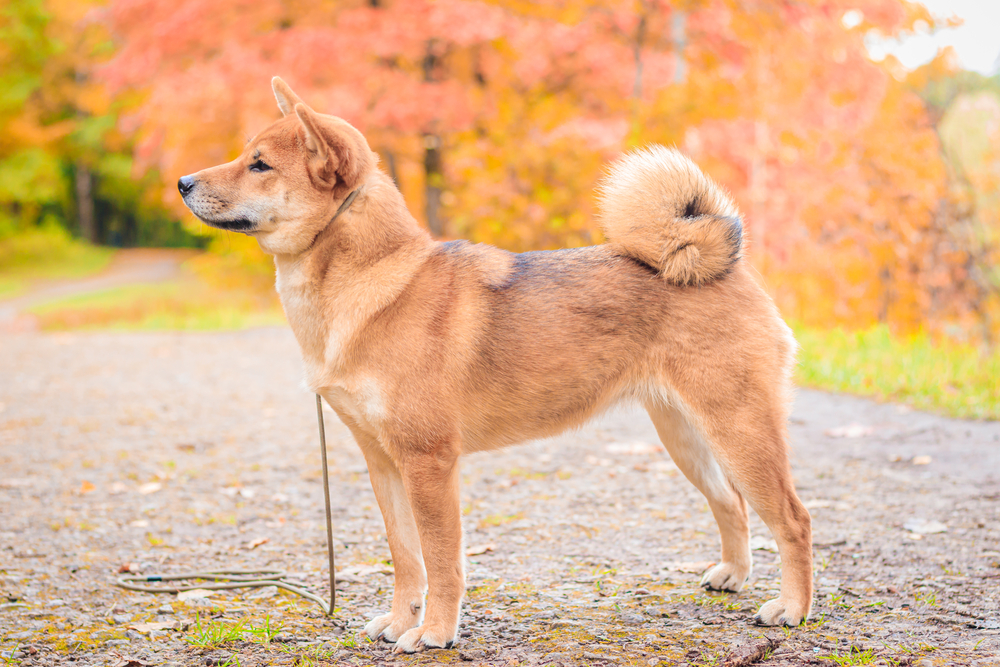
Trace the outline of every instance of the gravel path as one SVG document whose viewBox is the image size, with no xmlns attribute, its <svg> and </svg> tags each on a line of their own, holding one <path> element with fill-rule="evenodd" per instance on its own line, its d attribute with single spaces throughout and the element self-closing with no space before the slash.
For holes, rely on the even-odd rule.
<svg viewBox="0 0 1000 667">
<path fill-rule="evenodd" d="M 128 592 L 111 586 L 120 569 L 148 573 L 229 567 L 279 568 L 323 594 L 325 543 L 313 397 L 302 387 L 297 347 L 288 329 L 262 329 L 235 333 L 0 335 L 0 648 L 4 663 L 30 665 L 252 665 L 481 663 L 491 665 L 723 665 L 763 659 L 766 665 L 830 664 L 1000 665 L 1000 424 L 952 420 L 848 397 L 800 390 L 792 423 L 795 473 L 800 494 L 813 514 L 817 600 L 810 622 L 795 630 L 763 629 L 747 623 L 754 609 L 778 591 L 779 565 L 768 531 L 753 517 L 755 571 L 740 595 L 709 594 L 696 586 L 701 572 L 718 554 L 718 535 L 706 503 L 662 452 L 645 413 L 625 410 L 563 437 L 467 458 L 463 468 L 466 541 L 472 552 L 461 639 L 455 649 L 399 658 L 357 634 L 366 619 L 389 604 L 392 579 L 382 524 L 359 452 L 333 414 L 327 414 L 340 583 L 338 614 L 331 623 L 311 603 L 272 589 L 245 590 L 182 601 L 175 596 Z M 236 641 L 211 636 L 229 629 Z"/>
</svg>

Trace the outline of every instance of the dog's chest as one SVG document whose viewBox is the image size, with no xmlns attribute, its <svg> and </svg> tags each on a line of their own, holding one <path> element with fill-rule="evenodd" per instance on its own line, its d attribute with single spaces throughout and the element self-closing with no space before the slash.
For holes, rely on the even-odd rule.
<svg viewBox="0 0 1000 667">
<path fill-rule="evenodd" d="M 328 403 L 338 411 L 348 416 L 365 430 L 371 433 L 376 433 L 380 431 L 387 414 L 384 394 L 378 382 L 372 377 L 362 376 L 321 388 L 319 393 L 326 399 Z"/>
</svg>

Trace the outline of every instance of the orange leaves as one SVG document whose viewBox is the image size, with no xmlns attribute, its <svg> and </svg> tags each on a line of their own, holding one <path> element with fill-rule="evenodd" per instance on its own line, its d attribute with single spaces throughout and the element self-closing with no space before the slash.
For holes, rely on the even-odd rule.
<svg viewBox="0 0 1000 667">
<path fill-rule="evenodd" d="M 266 83 L 273 74 L 282 74 L 314 108 L 339 115 L 360 126 L 396 178 L 415 215 L 439 195 L 447 234 L 494 243 L 516 250 L 579 245 L 601 241 L 593 216 L 592 189 L 607 161 L 624 148 L 656 142 L 680 146 L 734 193 L 746 215 L 751 257 L 786 310 L 813 324 L 865 324 L 881 319 L 909 329 L 958 311 L 946 305 L 968 258 L 941 215 L 949 194 L 947 172 L 927 110 L 911 88 L 868 59 L 863 41 L 866 30 L 899 31 L 931 19 L 923 9 L 902 0 L 804 0 L 794 3 L 737 0 L 524 2 L 520 0 L 384 0 L 378 3 L 287 3 L 276 0 L 112 0 L 106 15 L 121 48 L 102 75 L 116 90 L 141 89 L 146 96 L 139 108 L 140 158 L 160 168 L 166 179 L 229 159 L 277 114 Z M 428 141 L 440 146 L 441 170 L 427 168 Z"/>
</svg>

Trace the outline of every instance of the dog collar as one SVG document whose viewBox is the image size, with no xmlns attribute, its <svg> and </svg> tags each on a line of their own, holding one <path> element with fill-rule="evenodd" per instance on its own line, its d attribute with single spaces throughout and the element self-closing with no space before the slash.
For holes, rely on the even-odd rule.
<svg viewBox="0 0 1000 667">
<path fill-rule="evenodd" d="M 337 219 L 340 215 L 348 209 L 361 190 L 360 187 L 350 193 L 338 209 L 331 220 L 331 223 Z"/>
</svg>

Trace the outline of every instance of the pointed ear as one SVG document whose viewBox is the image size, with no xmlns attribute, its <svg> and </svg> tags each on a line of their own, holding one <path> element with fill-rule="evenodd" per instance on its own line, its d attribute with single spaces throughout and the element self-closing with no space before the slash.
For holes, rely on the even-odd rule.
<svg viewBox="0 0 1000 667">
<path fill-rule="evenodd" d="M 284 116 L 286 116 L 293 112 L 296 105 L 303 102 L 280 77 L 276 76 L 272 78 L 272 89 L 276 99 L 279 108 Z"/>
<path fill-rule="evenodd" d="M 294 106 L 294 110 L 304 127 L 305 131 L 306 149 L 317 154 L 315 157 L 325 160 L 329 158 L 329 148 L 319 129 L 319 120 L 316 116 L 316 113 L 303 103 L 300 102 Z"/>
<path fill-rule="evenodd" d="M 332 186 L 340 184 L 349 188 L 354 188 L 365 173 L 375 167 L 375 161 L 362 134 L 343 120 L 328 116 L 321 116 L 304 104 L 299 102 L 294 109 L 304 128 L 306 149 L 309 153 L 308 160 L 308 168 L 311 176 L 319 182 Z"/>
</svg>

